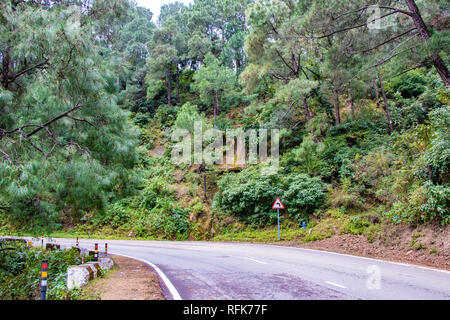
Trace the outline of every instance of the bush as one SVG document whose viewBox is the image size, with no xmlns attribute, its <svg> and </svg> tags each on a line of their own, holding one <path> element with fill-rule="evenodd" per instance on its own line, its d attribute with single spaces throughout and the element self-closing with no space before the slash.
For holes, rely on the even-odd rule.
<svg viewBox="0 0 450 320">
<path fill-rule="evenodd" d="M 271 209 L 273 203 L 277 196 L 282 194 L 282 190 L 279 186 L 279 182 L 275 176 L 268 176 L 260 175 L 258 168 L 251 168 L 245 170 L 238 174 L 232 173 L 225 176 L 218 182 L 219 190 L 214 200 L 214 205 L 229 213 L 237 216 L 239 220 L 258 226 L 262 226 L 271 224 L 275 222 L 277 215 L 275 210 Z"/>
<path fill-rule="evenodd" d="M 72 292 L 68 291 L 66 287 L 66 278 L 67 268 L 72 265 L 77 265 L 81 263 L 81 259 L 78 250 L 74 249 L 66 250 L 44 251 L 34 248 L 26 248 L 23 246 L 14 251 L 8 251 L 0 255 L 0 295 L 1 299 L 14 300 L 34 300 L 39 298 L 41 261 L 44 259 L 49 259 L 48 274 L 47 300 L 67 300 L 73 297 Z"/>
<path fill-rule="evenodd" d="M 399 92 L 405 98 L 417 97 L 423 93 L 426 89 L 426 85 L 429 80 L 422 74 L 420 70 L 413 70 L 398 77 L 391 81 L 392 92 Z"/>
<path fill-rule="evenodd" d="M 304 174 L 297 175 L 293 175 L 288 177 L 284 183 L 286 190 L 283 195 L 283 200 L 288 212 L 290 216 L 299 221 L 302 220 L 307 220 L 310 215 L 323 204 L 325 197 L 324 188 L 323 184 L 319 178 L 311 178 Z"/>
<path fill-rule="evenodd" d="M 199 114 L 198 109 L 196 105 L 189 103 L 185 103 L 178 112 L 177 117 L 174 124 L 174 129 L 184 129 L 193 134 L 194 132 L 194 126 L 195 122 L 201 122 L 204 131 L 208 126 L 206 119 L 204 114 Z"/>
<path fill-rule="evenodd" d="M 426 151 L 424 157 L 429 169 L 430 178 L 431 178 L 433 182 L 442 183 L 447 183 L 449 174 L 450 166 L 450 134 L 449 130 L 450 126 L 450 107 L 447 106 L 442 108 L 437 109 L 430 114 L 433 131 L 433 138 L 430 142 L 430 146 Z"/>
<path fill-rule="evenodd" d="M 327 163 L 320 157 L 324 149 L 324 145 L 321 143 L 315 143 L 311 137 L 307 137 L 298 148 L 293 149 L 285 154 L 281 159 L 281 166 L 288 172 L 304 173 L 313 176 L 330 176 L 331 171 Z"/>
<path fill-rule="evenodd" d="M 219 182 L 219 190 L 214 200 L 214 206 L 220 208 L 229 214 L 233 214 L 241 221 L 257 226 L 261 226 L 273 224 L 276 220 L 277 215 L 272 206 L 276 198 L 280 197 L 285 205 L 290 216 L 299 221 L 305 219 L 323 204 L 325 198 L 324 187 L 319 178 L 311 178 L 304 174 L 294 174 L 290 175 L 283 181 L 276 176 L 269 176 L 261 175 L 257 167 L 253 167 L 245 170 L 239 173 L 231 173 L 222 178 Z"/>
<path fill-rule="evenodd" d="M 409 195 L 407 202 L 398 202 L 394 203 L 393 208 L 385 214 L 395 223 L 407 222 L 415 225 L 421 223 L 432 221 L 438 221 L 443 225 L 450 225 L 450 212 L 449 208 L 450 204 L 450 187 L 435 185 L 428 181 L 423 184 L 412 191 Z"/>
<path fill-rule="evenodd" d="M 450 187 L 446 186 L 435 185 L 430 182 L 426 182 L 423 186 L 422 190 L 419 191 L 419 194 L 413 194 L 410 200 L 411 201 L 411 205 L 417 207 L 419 212 L 421 213 L 421 221 L 428 221 L 436 219 L 441 221 L 442 225 L 446 225 L 450 224 Z M 417 202 L 415 195 L 420 199 Z M 424 193 L 421 191 L 425 191 Z"/>
</svg>

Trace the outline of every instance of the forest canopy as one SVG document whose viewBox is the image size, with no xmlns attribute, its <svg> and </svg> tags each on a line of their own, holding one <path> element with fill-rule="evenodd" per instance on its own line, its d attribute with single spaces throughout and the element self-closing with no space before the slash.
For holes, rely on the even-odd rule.
<svg viewBox="0 0 450 320">
<path fill-rule="evenodd" d="M 151 11 L 127 0 L 3 0 L 0 9 L 0 230 L 24 230 L 30 232 L 77 228 L 109 228 L 125 234 L 170 238 L 207 237 L 233 223 L 264 227 L 275 223 L 274 212 L 269 208 L 278 194 L 286 200 L 288 218 L 297 223 L 337 208 L 346 214 L 375 214 L 392 222 L 449 224 L 450 113 L 449 76 L 449 2 L 441 0 L 366 1 L 306 0 L 195 0 L 190 5 L 174 2 L 161 6 L 160 16 L 154 19 Z M 170 132 L 175 128 L 187 128 L 197 119 L 216 129 L 281 129 L 280 169 L 277 176 L 260 175 L 260 164 L 226 170 L 220 166 L 177 166 L 170 161 Z"/>
</svg>

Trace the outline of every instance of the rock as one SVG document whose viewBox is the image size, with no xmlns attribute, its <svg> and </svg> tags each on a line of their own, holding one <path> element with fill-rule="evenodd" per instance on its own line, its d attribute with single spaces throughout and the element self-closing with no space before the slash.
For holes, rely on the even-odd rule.
<svg viewBox="0 0 450 320">
<path fill-rule="evenodd" d="M 100 257 L 99 263 L 102 268 L 103 269 L 107 270 L 111 269 L 114 265 L 114 261 L 109 257 L 102 257 L 101 259 Z"/>
<path fill-rule="evenodd" d="M 80 288 L 83 286 L 87 285 L 87 284 L 91 278 L 91 273 L 90 268 L 85 266 L 86 265 L 82 265 L 78 266 L 73 266 L 68 268 L 67 273 L 67 288 L 70 290 L 76 288 Z"/>
<path fill-rule="evenodd" d="M 80 250 L 80 255 L 83 257 L 85 257 L 89 255 L 89 250 L 82 248 Z"/>
<path fill-rule="evenodd" d="M 135 237 L 136 235 L 134 231 L 130 231 L 128 235 L 128 237 Z"/>
<path fill-rule="evenodd" d="M 368 221 L 369 221 L 373 224 L 376 224 L 380 222 L 379 217 L 375 215 L 370 215 L 367 217 Z"/>
<path fill-rule="evenodd" d="M 58 250 L 60 249 L 60 245 L 59 244 L 47 243 L 46 244 L 46 249 L 53 250 Z"/>
<path fill-rule="evenodd" d="M 90 268 L 91 268 L 93 274 L 93 278 L 96 277 L 97 277 L 98 272 L 101 268 L 99 262 L 89 262 L 84 265 Z"/>
</svg>

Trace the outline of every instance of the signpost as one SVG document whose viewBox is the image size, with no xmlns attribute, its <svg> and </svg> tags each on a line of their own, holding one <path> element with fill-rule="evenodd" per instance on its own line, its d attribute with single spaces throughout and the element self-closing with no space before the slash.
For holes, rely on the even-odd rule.
<svg viewBox="0 0 450 320">
<path fill-rule="evenodd" d="M 282 209 L 286 209 L 279 198 L 277 198 L 272 207 L 272 209 L 277 209 L 278 228 L 278 240 L 280 240 L 280 219 L 279 210 Z"/>
</svg>

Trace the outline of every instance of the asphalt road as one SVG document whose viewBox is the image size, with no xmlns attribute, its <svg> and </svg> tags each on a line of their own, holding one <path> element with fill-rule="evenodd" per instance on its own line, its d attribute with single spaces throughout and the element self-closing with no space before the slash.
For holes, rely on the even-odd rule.
<svg viewBox="0 0 450 320">
<path fill-rule="evenodd" d="M 178 294 L 183 299 L 197 300 L 212 299 L 222 300 L 227 299 L 269 300 L 336 299 L 443 299 L 450 300 L 450 271 L 446 271 L 411 265 L 387 262 L 378 260 L 307 249 L 255 244 L 205 242 L 169 242 L 147 241 L 97 240 L 80 239 L 80 246 L 92 250 L 96 241 L 99 245 L 100 252 L 104 250 L 104 243 L 108 242 L 108 253 L 125 255 L 145 260 L 157 266 L 168 279 L 162 280 L 176 288 L 174 298 Z M 75 245 L 75 240 L 63 239 L 54 239 L 58 243 L 68 246 Z"/>
</svg>

